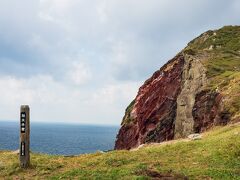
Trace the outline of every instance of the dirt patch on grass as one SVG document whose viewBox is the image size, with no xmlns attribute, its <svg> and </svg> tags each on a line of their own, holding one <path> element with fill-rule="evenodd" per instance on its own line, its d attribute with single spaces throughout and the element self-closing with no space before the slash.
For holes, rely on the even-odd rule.
<svg viewBox="0 0 240 180">
<path fill-rule="evenodd" d="M 168 173 L 162 173 L 155 170 L 149 169 L 144 169 L 146 170 L 139 171 L 135 174 L 142 176 L 146 176 L 152 179 L 157 180 L 187 180 L 190 179 L 186 176 L 179 174 L 175 174 L 170 172 Z"/>
</svg>

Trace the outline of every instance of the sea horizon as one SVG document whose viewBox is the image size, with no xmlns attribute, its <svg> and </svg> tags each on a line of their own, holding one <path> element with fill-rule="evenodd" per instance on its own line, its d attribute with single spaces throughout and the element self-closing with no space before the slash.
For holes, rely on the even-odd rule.
<svg viewBox="0 0 240 180">
<path fill-rule="evenodd" d="M 104 151 L 113 150 L 114 146 L 115 140 L 119 126 L 110 125 L 90 124 L 79 124 L 52 122 L 51 123 L 45 122 L 31 122 L 30 133 L 30 148 L 32 152 L 38 153 L 42 153 L 56 155 L 75 155 L 89 153 L 93 153 L 97 151 Z M 19 123 L 16 121 L 0 121 L 0 150 L 11 150 L 13 151 L 19 149 Z"/>
<path fill-rule="evenodd" d="M 95 126 L 102 126 L 106 127 L 109 126 L 116 127 L 120 127 L 120 124 L 112 124 L 96 123 L 88 123 L 76 122 L 72 121 L 68 122 L 60 121 L 34 121 L 30 120 L 30 125 L 33 124 L 53 124 L 58 125 L 56 124 L 63 125 L 80 125 Z M 9 119 L 9 120 L 0 119 L 0 123 L 2 122 L 6 123 L 10 122 L 8 123 L 19 123 L 19 120 L 13 120 Z"/>
</svg>

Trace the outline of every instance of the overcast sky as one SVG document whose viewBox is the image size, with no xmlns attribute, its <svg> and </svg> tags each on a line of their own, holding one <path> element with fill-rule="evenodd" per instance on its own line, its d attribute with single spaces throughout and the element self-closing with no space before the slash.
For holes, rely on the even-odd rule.
<svg viewBox="0 0 240 180">
<path fill-rule="evenodd" d="M 185 47 L 188 42 L 203 32 L 212 29 L 220 28 L 225 25 L 240 25 L 240 0 L 234 0 L 99 0 L 0 0 L 0 120 L 18 120 L 20 104 L 29 104 L 31 109 L 31 121 L 100 124 L 112 124 L 119 125 L 123 116 L 126 107 L 136 95 L 140 85 L 165 63 Z"/>
</svg>

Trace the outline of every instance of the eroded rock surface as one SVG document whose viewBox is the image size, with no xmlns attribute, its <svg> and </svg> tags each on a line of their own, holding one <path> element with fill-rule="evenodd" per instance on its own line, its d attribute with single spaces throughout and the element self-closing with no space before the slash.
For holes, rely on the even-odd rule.
<svg viewBox="0 0 240 180">
<path fill-rule="evenodd" d="M 192 110 L 195 103 L 195 97 L 197 93 L 201 91 L 201 90 L 206 84 L 207 80 L 206 75 L 206 71 L 202 63 L 205 57 L 203 55 L 201 56 L 197 56 L 185 55 L 185 62 L 183 70 L 182 79 L 182 89 L 177 99 L 177 113 L 175 123 L 175 138 L 179 138 L 188 137 L 186 136 L 194 132 L 194 120 L 192 114 Z"/>
<path fill-rule="evenodd" d="M 140 89 L 136 97 L 126 110 L 115 144 L 115 149 L 130 149 L 135 148 L 144 143 L 156 143 L 179 138 L 184 138 L 191 134 L 200 133 L 216 125 L 224 125 L 233 119 L 240 120 L 240 100 L 239 96 L 240 92 L 239 84 L 240 76 L 240 53 L 240 44 L 238 40 L 240 36 L 240 26 L 227 26 L 218 30 L 212 31 L 208 31 L 193 40 L 175 57 L 163 66 L 160 70 L 156 71 L 150 79 L 148 79 Z"/>
<path fill-rule="evenodd" d="M 223 98 L 221 94 L 216 92 L 213 92 L 205 90 L 198 93 L 195 98 L 195 103 L 193 108 L 192 111 L 194 122 L 194 127 L 193 125 L 194 132 L 198 133 L 202 132 L 215 125 L 226 125 L 228 122 L 230 118 L 230 113 L 223 108 L 222 105 L 222 98 Z"/>
<path fill-rule="evenodd" d="M 140 88 L 137 96 L 132 106 L 128 107 L 126 114 L 117 138 L 115 149 L 129 149 L 137 146 L 143 143 L 148 142 L 159 142 L 167 140 L 173 139 L 174 135 L 174 121 L 176 114 L 176 110 L 177 106 L 176 99 L 181 89 L 181 78 L 184 61 L 184 57 L 182 55 L 178 55 L 164 66 L 158 71 L 154 73 L 152 77 L 146 81 L 142 87 Z"/>
</svg>

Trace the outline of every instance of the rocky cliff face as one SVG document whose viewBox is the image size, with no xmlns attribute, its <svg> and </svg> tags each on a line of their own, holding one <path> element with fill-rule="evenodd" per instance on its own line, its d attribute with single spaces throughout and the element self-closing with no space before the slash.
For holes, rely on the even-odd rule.
<svg viewBox="0 0 240 180">
<path fill-rule="evenodd" d="M 220 29 L 204 33 L 192 41 L 175 57 L 154 73 L 152 77 L 147 80 L 140 89 L 135 99 L 127 108 L 116 140 L 115 149 L 130 149 L 139 146 L 140 144 L 152 142 L 160 142 L 173 139 L 185 137 L 191 133 L 202 132 L 215 125 L 224 125 L 231 121 L 235 121 L 239 120 L 240 114 L 240 98 L 237 97 L 240 95 L 240 26 L 227 26 Z"/>
</svg>

